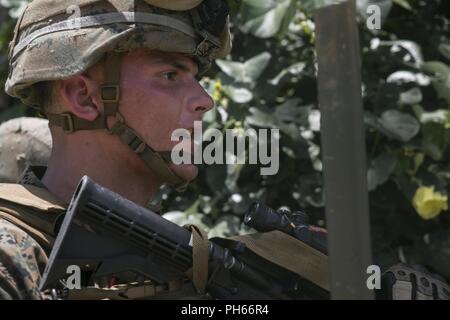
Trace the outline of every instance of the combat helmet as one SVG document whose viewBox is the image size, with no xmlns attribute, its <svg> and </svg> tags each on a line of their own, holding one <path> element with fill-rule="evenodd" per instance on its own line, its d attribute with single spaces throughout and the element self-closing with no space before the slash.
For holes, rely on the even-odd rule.
<svg viewBox="0 0 450 320">
<path fill-rule="evenodd" d="M 39 108 L 41 104 L 38 83 L 63 79 L 82 73 L 98 62 L 104 63 L 104 82 L 101 86 L 101 97 L 105 110 L 94 122 L 81 119 L 70 113 L 48 114 L 49 123 L 61 127 L 66 134 L 81 130 L 104 129 L 119 136 L 120 140 L 136 153 L 165 182 L 181 190 L 186 187 L 186 182 L 172 171 L 168 166 L 170 159 L 170 151 L 157 152 L 144 142 L 133 129 L 128 126 L 119 111 L 120 97 L 120 61 L 121 53 L 143 48 L 180 53 L 192 58 L 198 65 L 200 74 L 207 70 L 214 59 L 226 56 L 231 51 L 231 39 L 229 29 L 229 7 L 224 0 L 33 0 L 25 9 L 18 20 L 9 50 L 9 73 L 5 88 L 9 95 L 20 98 L 25 104 Z M 110 117 L 116 117 L 115 124 L 108 128 L 106 119 Z"/>
<path fill-rule="evenodd" d="M 40 166 L 44 166 L 48 161 L 52 146 L 52 142 L 47 120 L 33 117 L 18 117 L 2 123 L 0 126 L 0 183 L 14 183 L 19 180 L 21 175 L 29 165 Z"/>
</svg>

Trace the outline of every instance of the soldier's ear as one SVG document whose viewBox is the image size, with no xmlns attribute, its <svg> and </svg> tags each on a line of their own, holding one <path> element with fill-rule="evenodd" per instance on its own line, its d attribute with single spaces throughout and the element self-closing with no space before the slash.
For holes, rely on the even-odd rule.
<svg viewBox="0 0 450 320">
<path fill-rule="evenodd" d="M 69 112 L 80 118 L 90 121 L 95 120 L 101 113 L 101 107 L 99 93 L 99 87 L 98 82 L 85 75 L 75 75 L 68 79 L 62 80 L 59 83 L 59 93 L 65 106 L 65 109 Z"/>
</svg>

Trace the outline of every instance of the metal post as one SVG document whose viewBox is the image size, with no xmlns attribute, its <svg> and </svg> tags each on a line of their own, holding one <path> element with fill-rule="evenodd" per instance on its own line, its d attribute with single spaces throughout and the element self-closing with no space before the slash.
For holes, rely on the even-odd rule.
<svg viewBox="0 0 450 320">
<path fill-rule="evenodd" d="M 331 299 L 374 299 L 374 293 L 368 289 L 366 283 L 368 276 L 366 272 L 368 266 L 372 264 L 366 164 L 365 141 L 361 87 L 360 50 L 354 0 L 320 8 L 315 12 L 316 34 L 316 47 L 318 59 L 318 81 L 319 103 L 321 111 L 321 136 L 324 171 L 327 228 L 329 233 L 328 242 L 330 269 Z"/>
</svg>

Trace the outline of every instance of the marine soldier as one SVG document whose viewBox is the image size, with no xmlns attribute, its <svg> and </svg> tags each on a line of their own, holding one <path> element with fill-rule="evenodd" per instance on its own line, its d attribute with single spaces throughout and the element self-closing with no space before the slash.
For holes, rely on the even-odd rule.
<svg viewBox="0 0 450 320">
<path fill-rule="evenodd" d="M 52 153 L 47 167 L 31 167 L 24 174 L 19 184 L 3 184 L 0 188 L 0 296 L 9 299 L 30 299 L 43 298 L 38 289 L 40 278 L 53 242 L 56 217 L 64 210 L 79 180 L 85 175 L 144 207 L 164 182 L 182 190 L 198 173 L 194 165 L 173 165 L 168 156 L 175 143 L 170 139 L 172 131 L 179 128 L 193 130 L 194 121 L 201 120 L 203 113 L 213 108 L 213 100 L 199 84 L 198 79 L 215 58 L 224 57 L 231 49 L 228 21 L 228 7 L 224 1 L 181 0 L 175 1 L 145 0 L 87 0 L 65 1 L 36 0 L 29 4 L 18 21 L 10 48 L 10 71 L 6 86 L 7 93 L 20 99 L 26 104 L 37 107 L 48 117 L 53 143 Z"/>
</svg>

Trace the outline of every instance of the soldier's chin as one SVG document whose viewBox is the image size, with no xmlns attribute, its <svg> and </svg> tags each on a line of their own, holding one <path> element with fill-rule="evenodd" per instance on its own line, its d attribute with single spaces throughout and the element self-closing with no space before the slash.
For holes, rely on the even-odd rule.
<svg viewBox="0 0 450 320">
<path fill-rule="evenodd" d="M 196 178 L 198 174 L 198 168 L 196 165 L 192 164 L 183 164 L 177 165 L 171 164 L 170 167 L 179 177 L 185 180 L 190 181 Z"/>
</svg>

